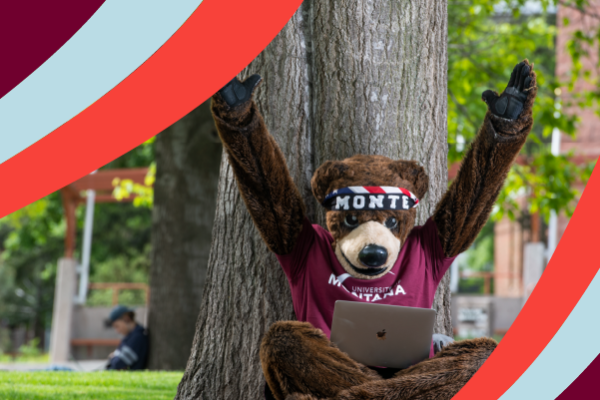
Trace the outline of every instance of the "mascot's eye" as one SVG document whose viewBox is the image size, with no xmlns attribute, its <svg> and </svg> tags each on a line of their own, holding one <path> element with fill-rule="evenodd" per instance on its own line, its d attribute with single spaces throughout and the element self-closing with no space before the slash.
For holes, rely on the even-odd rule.
<svg viewBox="0 0 600 400">
<path fill-rule="evenodd" d="M 387 219 L 384 224 L 388 229 L 393 229 L 397 227 L 398 223 L 396 219 L 397 218 L 391 217 Z"/>
<path fill-rule="evenodd" d="M 354 228 L 358 226 L 359 224 L 358 219 L 355 215 L 351 214 L 349 215 L 347 215 L 344 221 L 345 225 L 350 228 Z"/>
</svg>

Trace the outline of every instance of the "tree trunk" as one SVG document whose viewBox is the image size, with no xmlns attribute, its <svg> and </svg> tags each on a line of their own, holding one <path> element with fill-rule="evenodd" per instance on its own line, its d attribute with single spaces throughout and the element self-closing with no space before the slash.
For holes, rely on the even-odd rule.
<svg viewBox="0 0 600 400">
<path fill-rule="evenodd" d="M 446 57 L 446 1 L 432 0 L 410 1 L 375 0 L 370 2 L 359 2 L 348 0 L 306 0 L 278 36 L 249 66 L 241 76 L 259 72 L 265 80 L 257 93 L 257 102 L 271 133 L 277 141 L 286 157 L 290 171 L 307 204 L 309 219 L 324 224 L 324 213 L 313 198 L 310 189 L 310 178 L 315 168 L 328 159 L 340 159 L 357 153 L 386 155 L 392 158 L 416 159 L 425 167 L 430 177 L 429 194 L 420 203 L 417 223 L 424 223 L 447 188 Z M 176 399 L 261 399 L 264 382 L 258 354 L 261 338 L 273 321 L 293 318 L 293 310 L 287 282 L 281 269 L 258 235 L 240 197 L 232 172 L 225 158 L 222 164 L 216 215 L 206 288 L 191 356 Z M 451 333 L 448 278 L 444 277 L 433 306 L 439 310 L 436 331 Z"/>
<path fill-rule="evenodd" d="M 381 155 L 396 159 L 417 160 L 426 170 L 430 180 L 428 193 L 419 203 L 416 225 L 423 224 L 433 213 L 437 204 L 447 189 L 447 2 L 434 0 L 404 1 L 379 0 L 367 2 L 357 2 L 352 0 L 312 1 L 309 18 L 312 23 L 312 90 L 311 95 L 312 119 L 315 135 L 313 152 L 316 166 L 330 159 L 343 159 L 359 153 Z M 434 306 L 438 311 L 435 327 L 436 332 L 451 334 L 449 274 L 445 275 L 436 294 Z M 320 221 L 324 226 L 324 212 Z"/>
<path fill-rule="evenodd" d="M 216 204 L 216 194 L 222 146 L 218 138 L 207 101 L 157 136 L 155 145 L 157 170 L 154 188 L 154 199 L 152 237 L 153 244 L 150 277 L 150 298 L 148 324 L 150 335 L 150 349 L 149 368 L 163 370 L 184 369 L 189 356 L 194 334 L 195 322 L 200 308 L 211 241 L 211 232 Z"/>
</svg>

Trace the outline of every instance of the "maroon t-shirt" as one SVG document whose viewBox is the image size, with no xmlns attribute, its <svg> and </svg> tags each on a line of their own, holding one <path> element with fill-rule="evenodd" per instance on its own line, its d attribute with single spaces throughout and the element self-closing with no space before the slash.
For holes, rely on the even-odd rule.
<svg viewBox="0 0 600 400">
<path fill-rule="evenodd" d="M 431 218 L 422 226 L 414 227 L 401 249 L 399 256 L 391 271 L 379 278 L 370 280 L 357 279 L 350 276 L 339 262 L 332 247 L 333 238 L 329 232 L 318 225 L 312 225 L 306 218 L 303 227 L 292 253 L 277 257 L 289 281 L 297 320 L 305 321 L 322 330 L 329 338 L 335 302 L 341 300 L 368 302 L 414 307 L 431 308 L 437 286 L 454 259 L 445 256 L 439 239 L 435 223 Z M 433 357 L 433 344 L 429 355 Z"/>
</svg>

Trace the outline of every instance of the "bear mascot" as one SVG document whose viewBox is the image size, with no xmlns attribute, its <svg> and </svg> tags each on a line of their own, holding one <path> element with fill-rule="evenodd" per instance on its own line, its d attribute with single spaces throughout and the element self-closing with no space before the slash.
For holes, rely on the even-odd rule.
<svg viewBox="0 0 600 400">
<path fill-rule="evenodd" d="M 348 300 L 415 307 L 431 308 L 437 286 L 455 257 L 470 246 L 486 222 L 512 163 L 524 144 L 532 127 L 532 108 L 537 90 L 533 65 L 525 60 L 515 67 L 502 95 L 489 90 L 481 94 L 488 107 L 483 124 L 466 155 L 458 173 L 433 214 L 423 226 L 415 226 L 416 208 L 428 189 L 428 175 L 416 161 L 394 160 L 378 155 L 355 155 L 342 161 L 327 161 L 317 169 L 311 181 L 313 194 L 326 210 L 326 229 L 308 222 L 302 198 L 287 169 L 285 157 L 269 132 L 251 95 L 262 79 L 256 74 L 241 82 L 235 78 L 213 96 L 211 108 L 216 125 L 247 209 L 267 246 L 277 257 L 288 279 L 297 321 L 281 321 L 272 325 L 262 340 L 260 356 L 266 383 L 265 397 L 278 399 L 328 399 L 351 400 L 449 399 L 461 389 L 494 350 L 497 342 L 488 338 L 459 341 L 441 340 L 442 349 L 431 347 L 430 358 L 403 370 L 379 370 L 356 362 L 329 341 L 335 300 Z"/>
</svg>

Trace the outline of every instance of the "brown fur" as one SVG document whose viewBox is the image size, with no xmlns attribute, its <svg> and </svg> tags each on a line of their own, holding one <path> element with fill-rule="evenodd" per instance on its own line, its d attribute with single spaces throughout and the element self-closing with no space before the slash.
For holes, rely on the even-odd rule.
<svg viewBox="0 0 600 400">
<path fill-rule="evenodd" d="M 521 114 L 515 122 L 496 117 L 488 111 L 481 129 L 466 155 L 456 178 L 438 205 L 433 217 L 436 223 L 446 256 L 456 256 L 470 246 L 489 217 L 493 205 L 502 187 L 507 174 L 515 158 L 524 144 L 533 124 L 532 109 L 537 90 L 535 73 L 531 64 L 531 89 Z"/>
<path fill-rule="evenodd" d="M 408 400 L 449 399 L 457 393 L 479 368 L 495 348 L 497 343 L 493 340 L 485 338 L 456 342 L 446 347 L 432 358 L 395 374 L 392 378 L 384 380 L 376 373 L 363 365 L 352 360 L 325 337 L 322 332 L 308 323 L 296 322 L 279 322 L 273 325 L 263 340 L 260 353 L 264 373 L 276 399 L 301 400 L 333 399 L 340 400 Z"/>
<path fill-rule="evenodd" d="M 354 361 L 330 342 L 320 329 L 314 328 L 310 323 L 294 321 L 284 321 L 273 324 L 262 340 L 260 355 L 264 375 L 275 398 L 281 400 L 291 393 L 302 392 L 325 398 L 334 396 L 340 391 L 372 381 L 381 379 L 377 373 Z"/>
<path fill-rule="evenodd" d="M 228 154 L 230 164 L 234 172 L 238 186 L 249 212 L 263 239 L 271 251 L 281 255 L 290 253 L 301 230 L 305 213 L 303 200 L 289 173 L 283 154 L 268 130 L 254 102 L 249 102 L 235 109 L 231 109 L 218 93 L 213 97 L 212 106 L 213 114 L 219 134 Z"/>
</svg>

